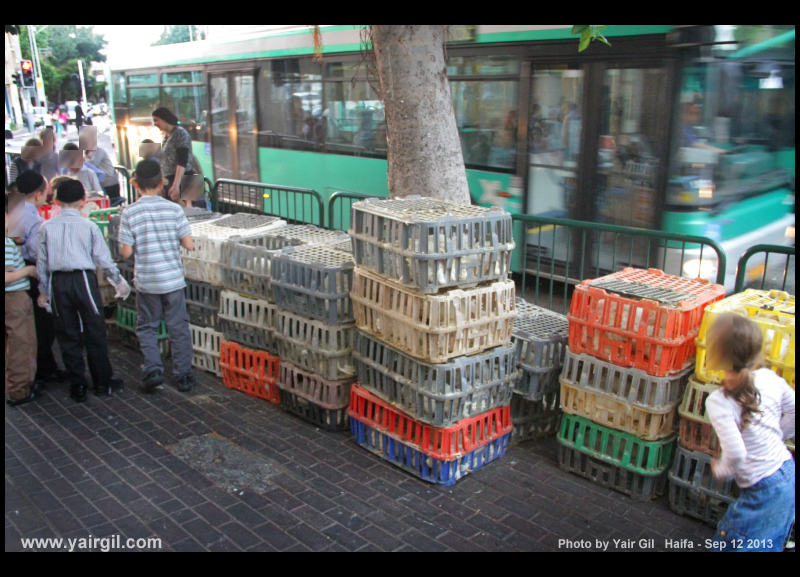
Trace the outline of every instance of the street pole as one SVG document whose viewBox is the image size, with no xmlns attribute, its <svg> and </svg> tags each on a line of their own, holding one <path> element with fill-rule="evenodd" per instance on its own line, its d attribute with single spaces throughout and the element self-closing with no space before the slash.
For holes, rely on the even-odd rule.
<svg viewBox="0 0 800 577">
<path fill-rule="evenodd" d="M 82 97 L 81 106 L 82 110 L 86 105 L 86 94 L 84 81 L 84 77 L 82 60 L 78 59 L 79 77 L 80 75 L 81 89 Z"/>
<path fill-rule="evenodd" d="M 35 68 L 37 75 L 36 85 L 37 99 L 37 104 L 43 102 L 47 105 L 46 95 L 43 82 L 43 77 L 41 69 L 40 58 L 38 49 L 38 45 L 36 42 L 36 37 L 37 29 L 32 31 L 33 44 L 32 45 L 35 62 Z M 30 29 L 34 28 L 31 24 Z"/>
</svg>

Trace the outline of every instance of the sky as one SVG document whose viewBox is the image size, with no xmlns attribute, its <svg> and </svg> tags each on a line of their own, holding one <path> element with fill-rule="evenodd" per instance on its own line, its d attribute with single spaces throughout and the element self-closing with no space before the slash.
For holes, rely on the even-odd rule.
<svg viewBox="0 0 800 577">
<path fill-rule="evenodd" d="M 135 51 L 149 47 L 149 45 L 159 39 L 164 29 L 164 25 L 94 25 L 94 31 L 99 34 L 103 34 L 108 44 L 105 52 L 109 62 L 113 62 L 113 58 L 115 53 Z"/>
</svg>

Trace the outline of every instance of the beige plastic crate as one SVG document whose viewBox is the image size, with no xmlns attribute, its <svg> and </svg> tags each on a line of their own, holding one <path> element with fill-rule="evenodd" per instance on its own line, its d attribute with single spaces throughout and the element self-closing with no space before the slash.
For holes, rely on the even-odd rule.
<svg viewBox="0 0 800 577">
<path fill-rule="evenodd" d="M 221 377 L 222 373 L 219 363 L 222 334 L 210 328 L 200 327 L 193 325 L 189 325 L 192 339 L 192 345 L 194 353 L 192 361 L 192 365 L 200 369 L 214 374 Z"/>
<path fill-rule="evenodd" d="M 487 286 L 468 289 L 456 289 L 433 295 L 423 295 L 356 266 L 354 273 L 352 297 L 355 321 L 358 328 L 411 355 L 427 362 L 440 363 L 459 356 L 478 353 L 510 342 L 516 310 L 514 282 L 509 280 L 493 282 Z"/>
</svg>

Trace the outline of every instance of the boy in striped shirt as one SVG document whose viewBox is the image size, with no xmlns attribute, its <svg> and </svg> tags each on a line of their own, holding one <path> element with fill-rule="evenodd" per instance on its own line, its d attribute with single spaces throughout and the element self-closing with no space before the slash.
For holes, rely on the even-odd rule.
<svg viewBox="0 0 800 577">
<path fill-rule="evenodd" d="M 188 313 L 184 295 L 185 281 L 179 247 L 194 250 L 190 226 L 181 206 L 158 196 L 163 187 L 163 179 L 159 164 L 151 160 L 143 160 L 136 167 L 133 182 L 141 197 L 123 212 L 118 239 L 121 246 L 121 254 L 125 259 L 135 254 L 135 271 L 134 284 L 137 291 L 137 323 L 136 332 L 144 356 L 143 379 L 145 390 L 150 392 L 164 385 L 163 365 L 158 347 L 157 336 L 162 317 L 165 321 L 172 351 L 173 373 L 177 380 L 177 389 L 182 392 L 192 391 L 194 384 L 192 365 L 193 353 Z"/>
</svg>

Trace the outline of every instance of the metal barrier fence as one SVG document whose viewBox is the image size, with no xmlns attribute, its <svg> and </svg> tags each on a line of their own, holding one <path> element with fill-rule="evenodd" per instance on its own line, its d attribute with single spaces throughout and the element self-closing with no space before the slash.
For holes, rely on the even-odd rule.
<svg viewBox="0 0 800 577">
<path fill-rule="evenodd" d="M 330 197 L 328 201 L 328 213 L 327 228 L 333 230 L 340 230 L 347 231 L 350 227 L 350 219 L 352 203 L 369 198 L 373 198 L 376 196 L 359 193 L 341 192 L 334 192 Z M 336 217 L 337 209 L 338 206 L 338 221 Z"/>
<path fill-rule="evenodd" d="M 10 180 L 9 170 L 12 162 L 16 157 L 20 155 L 20 151 L 12 148 L 6 147 L 5 150 L 5 187 L 7 191 Z"/>
<path fill-rule="evenodd" d="M 324 227 L 324 203 L 319 193 L 311 189 L 307 189 L 228 179 L 220 179 L 215 182 L 212 195 L 212 210 L 224 213 L 246 212 L 278 216 L 292 223 L 307 223 Z"/>
<path fill-rule="evenodd" d="M 785 255 L 785 259 L 781 289 L 785 291 L 789 272 L 791 259 L 795 258 L 795 247 L 791 247 L 776 245 L 770 245 L 760 244 L 747 249 L 740 258 L 737 265 L 736 279 L 734 292 L 738 293 L 744 290 L 747 279 L 748 270 L 747 265 L 750 258 L 757 254 L 764 253 L 764 263 L 762 269 L 759 289 L 764 290 L 768 271 L 770 254 L 776 254 Z"/>
<path fill-rule="evenodd" d="M 121 191 L 121 196 L 124 196 L 127 200 L 128 205 L 132 204 L 136 200 L 135 196 L 135 192 L 131 183 L 130 174 L 129 170 L 125 166 L 115 165 L 114 168 Z"/>
<path fill-rule="evenodd" d="M 526 215 L 513 215 L 516 245 L 512 258 L 512 269 L 520 275 L 521 296 L 535 304 L 566 313 L 569 305 L 569 288 L 588 278 L 594 278 L 615 272 L 629 266 L 640 268 L 657 268 L 678 276 L 696 277 L 703 271 L 701 264 L 716 258 L 716 282 L 724 284 L 727 261 L 726 254 L 719 244 L 708 238 L 628 227 Z M 687 274 L 684 266 L 698 260 L 698 274 Z M 533 278 L 532 295 L 527 294 L 531 274 Z M 697 259 L 686 260 L 687 250 Z M 545 294 L 541 295 L 543 280 L 547 285 Z"/>
</svg>

